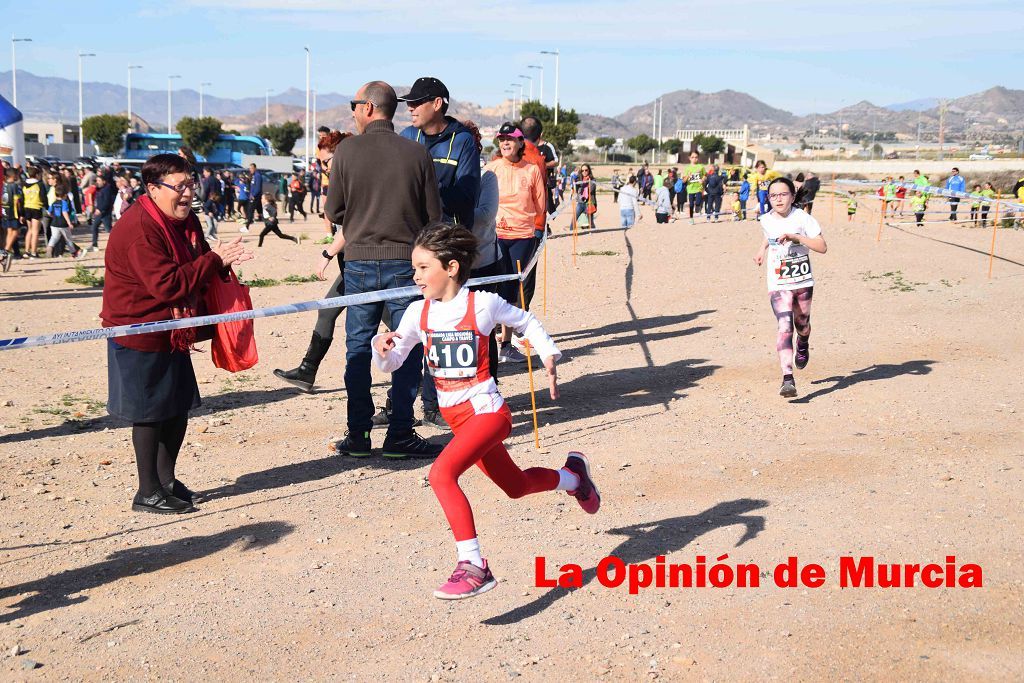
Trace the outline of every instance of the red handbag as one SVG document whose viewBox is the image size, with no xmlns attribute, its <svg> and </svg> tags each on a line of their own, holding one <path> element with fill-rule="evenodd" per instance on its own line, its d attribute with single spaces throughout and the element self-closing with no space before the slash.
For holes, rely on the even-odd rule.
<svg viewBox="0 0 1024 683">
<path fill-rule="evenodd" d="M 233 372 L 238 372 L 252 368 L 258 361 L 258 354 L 254 336 L 254 325 L 252 319 L 216 324 L 211 347 L 212 359 L 216 367 Z M 204 296 L 208 314 L 212 315 L 252 310 L 252 304 L 249 292 L 249 287 L 240 283 L 230 267 L 226 276 L 215 276 L 208 286 Z"/>
</svg>

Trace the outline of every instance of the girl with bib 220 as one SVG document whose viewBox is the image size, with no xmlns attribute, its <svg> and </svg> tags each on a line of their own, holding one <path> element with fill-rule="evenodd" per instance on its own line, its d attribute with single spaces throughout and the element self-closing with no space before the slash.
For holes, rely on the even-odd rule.
<svg viewBox="0 0 1024 683">
<path fill-rule="evenodd" d="M 476 253 L 476 238 L 464 227 L 438 223 L 425 227 L 416 240 L 412 255 L 415 282 L 425 299 L 411 303 L 397 330 L 373 337 L 373 362 L 384 373 L 398 368 L 416 345 L 423 343 L 425 363 L 436 381 L 440 410 L 455 435 L 432 465 L 428 478 L 455 536 L 458 562 L 450 579 L 433 593 L 439 599 L 462 599 L 486 592 L 498 583 L 481 553 L 471 507 L 457 480 L 474 463 L 512 499 L 544 491 L 563 490 L 574 496 L 586 513 L 597 513 L 601 498 L 591 479 L 588 461 L 581 453 L 571 452 L 561 470 L 534 467 L 522 471 L 512 460 L 502 442 L 511 433 L 512 417 L 489 371 L 488 335 L 499 324 L 507 325 L 526 337 L 537 351 L 548 373 L 551 399 L 559 398 L 555 365 L 561 354 L 533 314 L 512 306 L 495 294 L 465 288 Z"/>
<path fill-rule="evenodd" d="M 784 177 L 772 179 L 768 187 L 768 197 L 772 210 L 759 219 L 765 237 L 753 261 L 760 267 L 768 256 L 766 274 L 772 308 L 778 323 L 777 348 L 783 376 L 780 395 L 784 397 L 795 397 L 797 393 L 793 376 L 794 359 L 798 369 L 803 369 L 809 361 L 810 316 L 814 282 L 811 267 L 809 251 L 825 254 L 827 246 L 818 223 L 810 214 L 793 207 L 795 187 L 792 181 Z M 794 358 L 793 330 L 797 333 L 795 354 Z"/>
</svg>

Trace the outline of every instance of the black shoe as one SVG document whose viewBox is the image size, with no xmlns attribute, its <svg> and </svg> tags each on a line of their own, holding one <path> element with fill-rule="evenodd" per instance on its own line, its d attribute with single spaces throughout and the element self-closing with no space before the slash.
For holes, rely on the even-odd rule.
<svg viewBox="0 0 1024 683">
<path fill-rule="evenodd" d="M 804 337 L 797 336 L 797 342 L 795 351 L 794 364 L 797 369 L 804 369 L 807 365 L 809 361 L 809 339 Z"/>
<path fill-rule="evenodd" d="M 311 393 L 314 385 L 319 366 L 331 346 L 333 338 L 323 339 L 318 333 L 314 332 L 306 353 L 299 367 L 289 370 L 274 369 L 274 375 L 295 386 L 306 393 Z"/>
<path fill-rule="evenodd" d="M 430 443 L 411 430 L 405 434 L 397 436 L 388 435 L 385 439 L 382 455 L 385 457 L 398 459 L 407 457 L 420 458 L 435 458 L 443 449 L 442 445 Z"/>
<path fill-rule="evenodd" d="M 194 510 L 192 503 L 169 494 L 162 488 L 150 496 L 144 497 L 138 492 L 133 499 L 132 509 L 135 511 L 162 514 L 179 514 L 189 512 Z"/>
<path fill-rule="evenodd" d="M 194 503 L 195 497 L 195 493 L 182 483 L 180 480 L 174 479 L 171 484 L 162 484 L 163 489 L 167 494 L 185 501 L 191 504 Z"/>
<path fill-rule="evenodd" d="M 432 427 L 450 432 L 450 427 L 438 410 L 425 410 L 423 417 L 419 422 L 420 425 Z"/>
<path fill-rule="evenodd" d="M 390 414 L 386 407 L 382 407 L 379 412 L 373 415 L 371 419 L 373 429 L 374 428 L 387 427 L 390 422 Z"/>
<path fill-rule="evenodd" d="M 363 458 L 371 456 L 371 447 L 370 434 L 368 431 L 361 434 L 347 433 L 344 439 L 335 443 L 335 450 L 338 455 Z"/>
</svg>

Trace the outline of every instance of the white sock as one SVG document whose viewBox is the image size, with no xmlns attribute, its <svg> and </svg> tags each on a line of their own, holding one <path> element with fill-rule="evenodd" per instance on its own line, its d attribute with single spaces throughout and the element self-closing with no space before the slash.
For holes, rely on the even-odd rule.
<svg viewBox="0 0 1024 683">
<path fill-rule="evenodd" d="M 559 482 L 555 490 L 566 491 L 572 491 L 577 489 L 580 483 L 580 479 L 578 475 L 564 468 L 558 469 Z"/>
<path fill-rule="evenodd" d="M 456 542 L 458 557 L 458 562 L 468 561 L 479 568 L 483 568 L 483 560 L 482 560 L 478 538 L 475 537 L 468 540 Z"/>
</svg>

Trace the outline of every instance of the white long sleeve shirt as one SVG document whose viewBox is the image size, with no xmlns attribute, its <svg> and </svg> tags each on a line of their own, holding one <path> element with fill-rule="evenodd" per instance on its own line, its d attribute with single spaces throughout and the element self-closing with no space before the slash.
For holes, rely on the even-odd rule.
<svg viewBox="0 0 1024 683">
<path fill-rule="evenodd" d="M 499 324 L 510 326 L 527 339 L 543 360 L 552 357 L 557 361 L 561 358 L 561 353 L 533 314 L 512 306 L 499 296 L 488 292 L 476 291 L 474 295 L 477 332 L 486 337 Z M 373 350 L 373 362 L 382 372 L 393 372 L 399 368 L 415 346 L 426 342 L 426 332 L 419 327 L 425 301 L 419 299 L 408 306 L 396 331 L 401 336 L 394 339 L 395 346 L 384 355 L 379 354 L 374 343 Z M 488 374 L 487 379 L 458 391 L 444 391 L 438 388 L 438 399 L 440 407 L 451 407 L 468 401 L 472 402 L 476 413 L 498 412 L 504 402 L 493 379 Z M 464 286 L 450 302 L 432 300 L 428 312 L 428 328 L 434 331 L 454 330 L 466 316 L 469 290 Z M 478 362 L 490 362 L 485 358 L 478 358 Z"/>
</svg>

